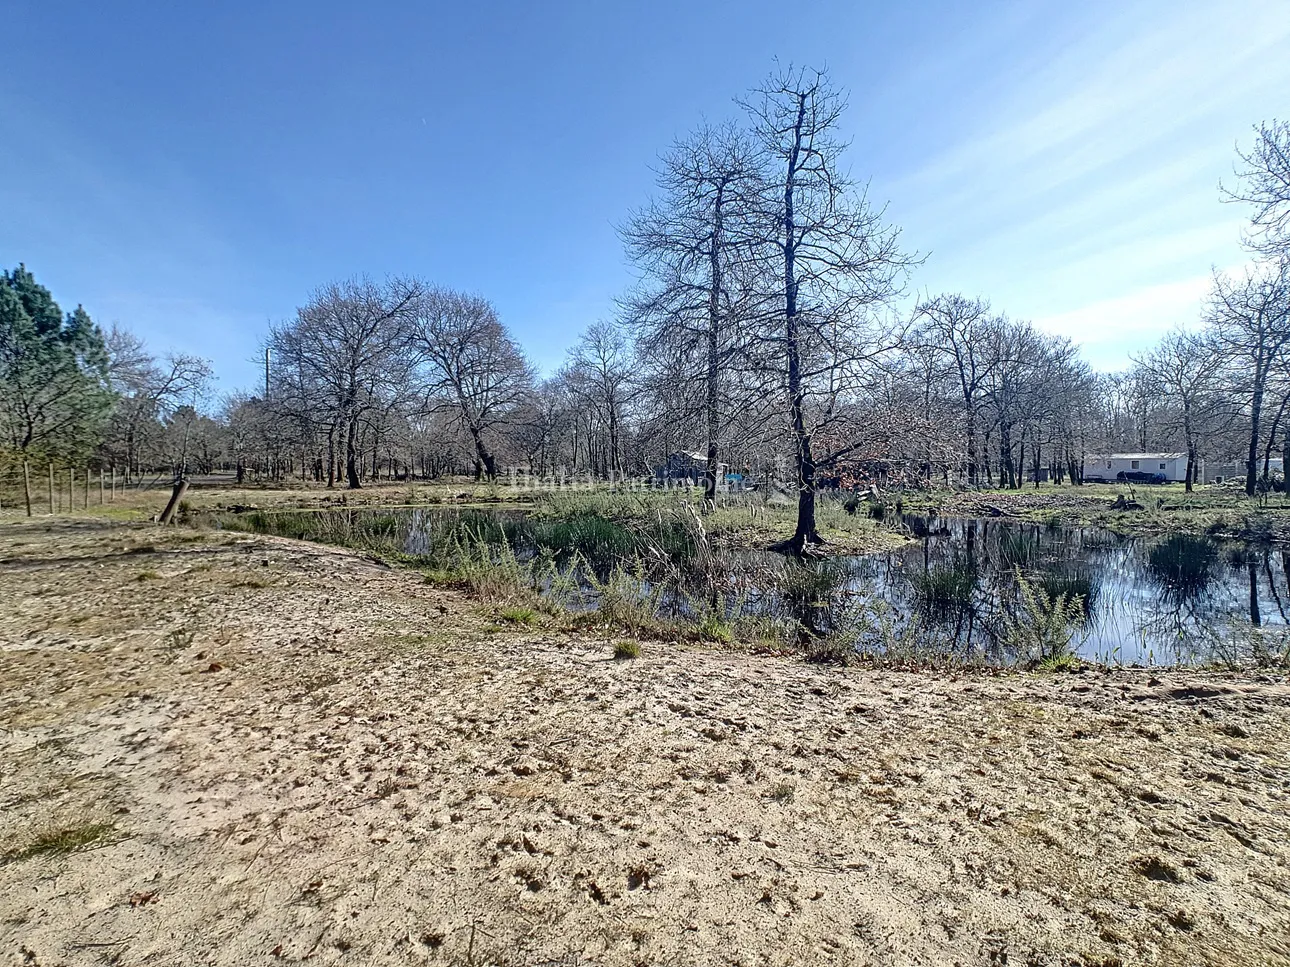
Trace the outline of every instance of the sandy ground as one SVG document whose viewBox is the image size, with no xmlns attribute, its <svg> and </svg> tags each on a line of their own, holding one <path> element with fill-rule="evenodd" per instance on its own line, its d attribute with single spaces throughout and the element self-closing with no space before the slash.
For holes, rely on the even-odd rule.
<svg viewBox="0 0 1290 967">
<path fill-rule="evenodd" d="M 638 660 L 613 662 L 608 641 L 553 629 L 498 628 L 494 610 L 348 553 L 265 538 L 61 519 L 0 525 L 0 964 L 584 964 L 954 964 L 969 965 L 1290 964 L 1290 690 L 1284 682 L 1185 672 L 937 676 L 813 667 L 796 661 L 649 642 Z M 99 837 L 76 850 L 29 853 L 53 834 L 97 829 Z"/>
</svg>

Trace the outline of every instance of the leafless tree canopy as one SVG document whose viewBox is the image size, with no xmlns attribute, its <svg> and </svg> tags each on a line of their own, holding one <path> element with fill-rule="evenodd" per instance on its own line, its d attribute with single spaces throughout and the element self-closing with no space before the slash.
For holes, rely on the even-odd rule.
<svg viewBox="0 0 1290 967">
<path fill-rule="evenodd" d="M 435 288 L 425 288 L 416 301 L 410 333 L 418 385 L 430 411 L 448 414 L 448 426 L 466 432 L 474 448 L 477 476 L 497 477 L 495 433 L 498 427 L 518 414 L 533 391 L 534 372 L 520 349 L 502 325 L 493 307 L 483 298 Z"/>
<path fill-rule="evenodd" d="M 1266 256 L 1285 255 L 1290 249 L 1290 121 L 1273 120 L 1258 125 L 1254 130 L 1254 144 L 1248 151 L 1238 149 L 1237 185 L 1226 193 L 1229 200 L 1246 203 L 1252 207 L 1252 213 L 1248 238 L 1252 247 Z"/>
</svg>

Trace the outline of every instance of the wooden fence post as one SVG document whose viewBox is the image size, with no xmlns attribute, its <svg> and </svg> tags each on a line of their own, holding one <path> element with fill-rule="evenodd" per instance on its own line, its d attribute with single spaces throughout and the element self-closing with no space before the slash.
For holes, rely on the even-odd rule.
<svg viewBox="0 0 1290 967">
<path fill-rule="evenodd" d="M 74 469 L 70 467 L 68 469 L 68 512 L 71 513 L 75 511 L 75 496 Z"/>
<path fill-rule="evenodd" d="M 23 481 L 26 516 L 32 517 L 32 509 L 30 485 L 29 461 L 24 458 L 23 465 Z"/>
<path fill-rule="evenodd" d="M 116 481 L 116 474 L 115 465 L 114 462 L 111 468 L 110 489 L 110 499 L 113 503 L 115 499 Z"/>
<path fill-rule="evenodd" d="M 49 511 L 50 515 L 55 514 L 54 466 L 51 460 L 48 467 L 48 495 Z"/>
<path fill-rule="evenodd" d="M 84 496 L 83 509 L 88 509 L 90 502 L 90 497 L 91 475 L 89 467 L 87 467 L 85 474 Z"/>
</svg>

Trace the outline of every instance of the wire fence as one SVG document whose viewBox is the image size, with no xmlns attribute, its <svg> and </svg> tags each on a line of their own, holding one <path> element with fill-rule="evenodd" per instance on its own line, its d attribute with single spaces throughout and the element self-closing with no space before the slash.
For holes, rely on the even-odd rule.
<svg viewBox="0 0 1290 967">
<path fill-rule="evenodd" d="M 21 512 L 28 516 L 68 513 L 111 504 L 125 497 L 128 492 L 148 490 L 160 484 L 169 484 L 169 477 L 162 475 L 137 474 L 128 479 L 113 467 L 71 466 L 64 463 L 26 460 L 19 464 L 0 468 L 0 510 Z"/>
</svg>

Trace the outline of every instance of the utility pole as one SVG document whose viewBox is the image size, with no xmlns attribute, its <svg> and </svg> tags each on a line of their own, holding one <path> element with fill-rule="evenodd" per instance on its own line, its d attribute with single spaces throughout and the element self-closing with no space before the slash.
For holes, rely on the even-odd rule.
<svg viewBox="0 0 1290 967">
<path fill-rule="evenodd" d="M 264 353 L 264 399 L 267 404 L 270 390 L 270 355 L 271 351 L 269 347 L 266 347 Z"/>
</svg>

